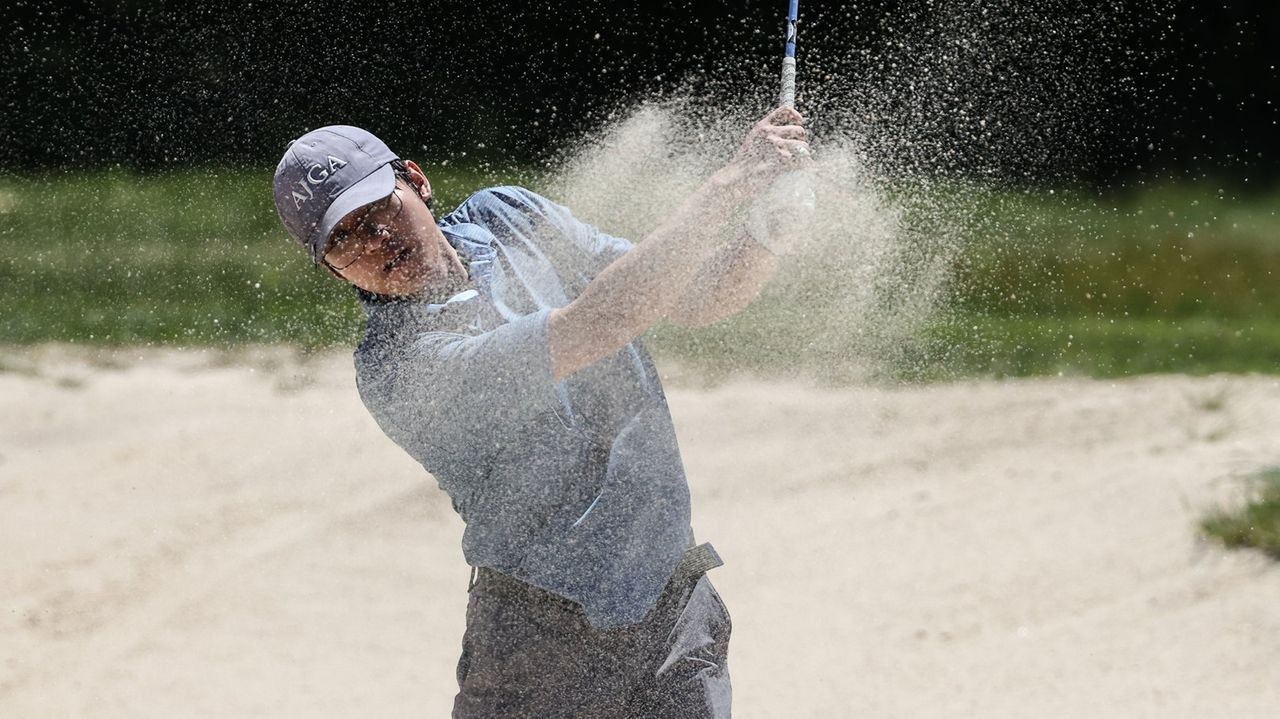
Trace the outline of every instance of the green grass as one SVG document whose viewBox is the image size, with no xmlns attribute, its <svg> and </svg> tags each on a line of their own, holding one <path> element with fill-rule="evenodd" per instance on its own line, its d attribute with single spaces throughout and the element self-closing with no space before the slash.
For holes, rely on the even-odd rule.
<svg viewBox="0 0 1280 719">
<path fill-rule="evenodd" d="M 270 193 L 270 171 L 213 170 L 148 176 L 108 173 L 25 178 L 0 176 L 0 299 L 5 309 L 0 344 L 51 342 L 130 344 L 234 345 L 253 342 L 285 342 L 309 346 L 350 345 L 358 338 L 363 316 L 349 289 L 309 262 L 302 250 L 287 237 L 276 216 Z M 433 167 L 434 188 L 442 205 L 454 206 L 474 189 L 497 182 L 522 180 L 521 175 Z"/>
<path fill-rule="evenodd" d="M 1244 506 L 1236 510 L 1220 510 L 1201 521 L 1201 531 L 1232 548 L 1257 548 L 1273 558 L 1280 559 L 1280 467 L 1273 467 L 1260 472 L 1251 479 L 1252 496 Z"/>
<path fill-rule="evenodd" d="M 932 312 L 899 320 L 903 282 L 884 282 L 860 316 L 851 316 L 838 294 L 813 289 L 840 273 L 835 266 L 784 272 L 759 305 L 735 320 L 697 333 L 661 326 L 650 337 L 657 352 L 706 368 L 743 368 L 765 373 L 796 371 L 841 380 L 871 372 L 922 381 L 977 375 L 1010 376 L 1065 374 L 1106 377 L 1155 372 L 1280 372 L 1280 194 L 1259 194 L 1240 199 L 1211 186 L 1168 186 L 1103 197 L 1061 191 L 1041 194 L 977 189 L 903 190 L 902 204 L 922 228 L 921 253 L 938 249 L 927 244 L 930 232 L 947 234 L 946 277 Z M 152 175 L 106 172 L 25 177 L 0 174 L 0 344 L 61 343 L 228 345 L 284 342 L 310 347 L 351 346 L 361 333 L 362 315 L 349 290 L 309 263 L 280 227 L 270 199 L 270 170 L 207 170 Z M 539 183 L 527 173 L 438 166 L 427 168 L 443 208 L 452 207 L 476 188 L 503 182 Z"/>
<path fill-rule="evenodd" d="M 1111 198 L 1056 194 L 1054 198 L 993 195 L 978 216 L 984 219 L 956 268 L 956 302 L 963 309 L 999 316 L 1164 317 L 1214 317 L 1233 320 L 1251 318 L 1280 307 L 1280 195 L 1236 199 L 1206 188 L 1167 187 Z"/>
<path fill-rule="evenodd" d="M 1001 376 L 1064 375 L 1111 377 L 1173 372 L 1202 375 L 1220 372 L 1243 373 L 1273 373 L 1280 369 L 1280 320 L 1266 317 L 1236 320 L 1208 315 L 1173 318 L 1157 316 L 1108 318 L 1003 317 L 987 315 L 964 315 L 946 324 L 934 324 L 925 331 L 920 352 L 925 358 L 916 362 L 921 378 L 940 378 L 945 374 Z"/>
<path fill-rule="evenodd" d="M 1280 194 L 1236 198 L 1207 186 L 1169 186 L 1109 197 L 1059 191 L 1040 195 L 975 189 L 904 193 L 904 205 L 922 205 L 922 225 L 954 242 L 944 286 L 932 311 L 924 317 L 895 317 L 893 309 L 903 298 L 884 297 L 887 307 L 848 321 L 856 332 L 830 332 L 843 316 L 830 297 L 804 295 L 810 283 L 799 277 L 767 292 L 764 304 L 799 295 L 808 312 L 756 311 L 745 321 L 697 335 L 668 327 L 657 338 L 687 360 L 709 353 L 721 362 L 766 372 L 776 370 L 781 360 L 810 374 L 831 376 L 837 358 L 855 358 L 871 366 L 872 373 L 913 380 L 942 380 L 970 376 L 1070 375 L 1112 377 L 1149 373 L 1280 372 Z M 903 335 L 899 322 L 912 330 Z"/>
<path fill-rule="evenodd" d="M 1075 195 L 1017 197 L 996 195 L 982 217 L 987 219 L 959 257 L 951 284 L 952 315 L 925 330 L 934 364 L 969 373 L 1008 375 L 1064 373 L 1110 376 L 1157 372 L 1280 372 L 1280 194 L 1236 198 L 1206 186 L 1172 186 L 1104 198 Z"/>
</svg>

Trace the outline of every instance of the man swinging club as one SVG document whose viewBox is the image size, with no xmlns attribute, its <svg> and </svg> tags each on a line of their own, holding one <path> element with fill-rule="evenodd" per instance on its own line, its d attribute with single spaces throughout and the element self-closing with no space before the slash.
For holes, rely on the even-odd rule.
<svg viewBox="0 0 1280 719">
<path fill-rule="evenodd" d="M 785 238 L 743 222 L 749 206 L 778 175 L 807 161 L 808 148 L 800 114 L 784 105 L 753 126 L 735 154 L 646 237 L 634 245 L 574 219 L 568 209 L 521 187 L 483 189 L 441 219 L 433 216 L 431 185 L 417 163 L 400 159 L 374 135 L 349 125 L 320 128 L 292 142 L 275 172 L 274 199 L 284 226 L 319 265 L 356 287 L 369 319 L 355 358 L 358 388 L 365 404 L 385 433 L 434 475 L 465 522 L 463 553 L 473 570 L 453 717 L 729 717 L 730 687 L 726 659 L 731 620 L 704 572 L 722 563 L 709 544 L 695 545 L 690 524 L 690 495 L 658 373 L 638 337 L 661 318 L 695 328 L 732 316 L 748 305 L 773 273 Z"/>
</svg>

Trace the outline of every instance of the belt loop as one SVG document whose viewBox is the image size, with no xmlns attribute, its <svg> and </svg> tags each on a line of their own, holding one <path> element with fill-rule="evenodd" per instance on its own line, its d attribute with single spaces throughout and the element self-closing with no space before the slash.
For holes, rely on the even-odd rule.
<svg viewBox="0 0 1280 719">
<path fill-rule="evenodd" d="M 472 566 L 470 570 L 470 576 L 467 589 L 467 592 L 470 593 L 476 584 L 477 576 L 477 567 Z"/>
<path fill-rule="evenodd" d="M 714 548 L 710 543 L 703 543 L 686 551 L 676 569 L 671 580 L 678 583 L 688 580 L 696 580 L 709 570 L 723 565 L 723 561 Z"/>
</svg>

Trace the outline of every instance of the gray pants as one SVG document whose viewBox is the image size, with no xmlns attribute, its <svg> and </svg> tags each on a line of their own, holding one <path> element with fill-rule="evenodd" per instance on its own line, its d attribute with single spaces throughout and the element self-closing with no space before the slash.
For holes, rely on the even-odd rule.
<svg viewBox="0 0 1280 719">
<path fill-rule="evenodd" d="M 480 570 L 470 593 L 462 655 L 458 665 L 459 690 L 452 715 L 454 719 L 559 719 L 729 719 L 731 694 L 727 655 L 731 624 L 726 608 L 705 574 L 673 580 L 649 615 L 639 624 L 612 630 L 594 630 L 577 604 L 496 572 Z"/>
</svg>

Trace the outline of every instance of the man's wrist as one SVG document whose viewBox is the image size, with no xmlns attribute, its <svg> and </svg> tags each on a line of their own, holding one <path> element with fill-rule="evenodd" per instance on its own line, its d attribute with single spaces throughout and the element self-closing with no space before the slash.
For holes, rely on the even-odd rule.
<svg viewBox="0 0 1280 719">
<path fill-rule="evenodd" d="M 723 197 L 729 198 L 736 205 L 741 204 L 755 196 L 763 186 L 761 177 L 752 175 L 748 170 L 737 164 L 731 163 L 714 172 L 709 181 L 709 185 L 716 190 Z"/>
<path fill-rule="evenodd" d="M 779 257 L 790 254 L 790 248 L 774 241 L 768 231 L 762 231 L 757 223 L 748 220 L 744 234 L 750 244 L 762 250 L 775 257 Z"/>
<path fill-rule="evenodd" d="M 771 217 L 770 208 L 766 207 L 762 199 L 757 197 L 745 211 L 743 220 L 744 234 L 751 242 L 771 255 L 778 257 L 790 254 L 794 249 L 794 243 L 784 238 L 781 242 L 777 236 L 777 230 L 775 218 Z"/>
<path fill-rule="evenodd" d="M 734 257 L 743 258 L 761 258 L 778 259 L 779 255 L 771 250 L 767 245 L 758 241 L 744 229 L 731 241 L 730 248 Z"/>
</svg>

